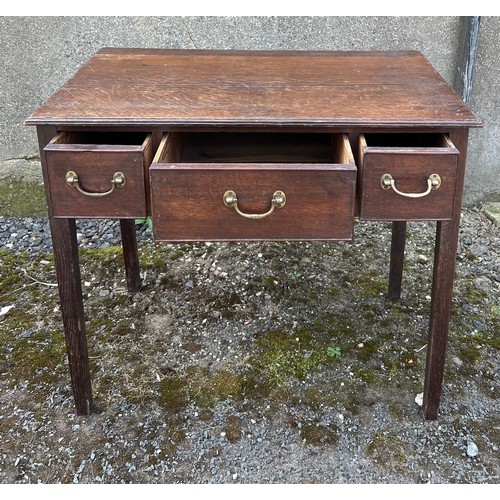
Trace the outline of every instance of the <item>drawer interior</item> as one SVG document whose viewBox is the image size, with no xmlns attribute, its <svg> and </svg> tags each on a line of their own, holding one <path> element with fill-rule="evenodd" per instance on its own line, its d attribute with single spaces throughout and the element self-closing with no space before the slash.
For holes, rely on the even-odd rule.
<svg viewBox="0 0 500 500">
<path fill-rule="evenodd" d="M 324 133 L 265 133 L 197 132 L 195 133 L 171 133 L 164 137 L 164 147 L 160 147 L 154 163 L 215 163 L 219 164 L 230 163 L 272 163 L 301 164 L 354 163 L 350 148 L 345 143 L 343 136 Z"/>
<path fill-rule="evenodd" d="M 418 134 L 414 133 L 395 133 L 391 134 L 387 133 L 369 133 L 364 135 L 365 146 L 370 147 L 393 148 L 448 148 L 453 146 L 447 135 L 436 133 L 422 133 Z"/>
<path fill-rule="evenodd" d="M 60 133 L 53 139 L 52 144 L 83 145 L 110 146 L 142 146 L 148 134 L 147 133 L 129 132 L 92 132 L 72 131 L 70 132 L 64 132 Z"/>
</svg>

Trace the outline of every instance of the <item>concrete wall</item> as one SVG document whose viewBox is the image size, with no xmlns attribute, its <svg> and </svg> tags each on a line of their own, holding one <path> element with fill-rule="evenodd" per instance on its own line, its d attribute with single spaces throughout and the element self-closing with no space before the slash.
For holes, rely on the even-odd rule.
<svg viewBox="0 0 500 500">
<path fill-rule="evenodd" d="M 485 17 L 481 19 L 476 69 L 474 79 L 474 84 L 470 106 L 483 122 L 483 128 L 472 130 L 470 136 L 466 182 L 466 201 L 475 202 L 479 200 L 500 202 L 500 35 L 500 17 Z"/>
<path fill-rule="evenodd" d="M 41 181 L 40 169 L 35 157 L 38 153 L 34 129 L 23 125 L 24 120 L 92 55 L 103 46 L 225 49 L 284 49 L 381 50 L 416 49 L 421 51 L 451 85 L 455 81 L 464 20 L 456 17 L 151 17 L 0 17 L 0 104 L 0 184 L 21 176 L 39 186 Z M 485 123 L 485 128 L 472 133 L 465 197 L 466 204 L 473 204 L 486 199 L 500 199 L 500 141 L 496 141 L 500 114 L 499 71 L 499 44 L 500 18 L 482 18 L 475 86 L 473 93 L 472 108 Z M 8 210 L 2 204 L 0 188 L 0 215 Z"/>
</svg>

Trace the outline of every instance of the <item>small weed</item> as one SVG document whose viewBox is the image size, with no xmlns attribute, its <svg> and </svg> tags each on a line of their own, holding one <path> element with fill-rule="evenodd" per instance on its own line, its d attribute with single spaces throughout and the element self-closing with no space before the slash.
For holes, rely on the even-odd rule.
<svg viewBox="0 0 500 500">
<path fill-rule="evenodd" d="M 152 218 L 150 217 L 145 218 L 147 219 L 136 219 L 135 222 L 136 225 L 141 225 L 146 224 L 151 231 L 152 229 Z"/>
<path fill-rule="evenodd" d="M 331 346 L 330 345 L 327 349 L 327 355 L 328 357 L 337 359 L 341 357 L 341 352 L 340 348 Z"/>
</svg>

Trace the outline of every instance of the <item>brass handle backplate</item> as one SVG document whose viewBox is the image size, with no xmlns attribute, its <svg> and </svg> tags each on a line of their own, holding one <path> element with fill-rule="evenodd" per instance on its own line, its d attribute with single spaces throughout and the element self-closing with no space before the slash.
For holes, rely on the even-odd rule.
<svg viewBox="0 0 500 500">
<path fill-rule="evenodd" d="M 229 190 L 224 193 L 223 198 L 224 205 L 229 208 L 233 208 L 239 215 L 245 218 L 257 220 L 258 219 L 262 219 L 272 214 L 276 208 L 283 208 L 286 203 L 286 194 L 282 191 L 275 191 L 271 200 L 271 205 L 270 209 L 266 212 L 261 214 L 251 214 L 245 213 L 240 210 L 238 206 L 238 201 L 236 193 L 231 190 Z"/>
<path fill-rule="evenodd" d="M 398 195 L 409 198 L 421 198 L 426 196 L 433 190 L 437 190 L 441 185 L 441 177 L 437 174 L 432 174 L 428 177 L 427 182 L 427 190 L 423 192 L 419 193 L 406 193 L 399 191 L 396 187 L 394 178 L 388 172 L 381 177 L 381 187 L 385 190 L 393 189 Z"/>
<path fill-rule="evenodd" d="M 68 186 L 76 188 L 79 192 L 86 196 L 93 197 L 102 197 L 107 196 L 114 192 L 115 188 L 123 188 L 126 183 L 126 178 L 124 174 L 120 172 L 115 172 L 111 181 L 111 187 L 108 191 L 102 192 L 89 192 L 82 189 L 79 183 L 79 179 L 77 174 L 72 171 L 68 171 L 66 175 L 66 182 Z"/>
</svg>

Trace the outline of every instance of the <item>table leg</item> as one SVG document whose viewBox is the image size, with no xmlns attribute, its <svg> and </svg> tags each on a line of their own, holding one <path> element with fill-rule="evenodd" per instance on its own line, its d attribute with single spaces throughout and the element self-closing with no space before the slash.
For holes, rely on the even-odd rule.
<svg viewBox="0 0 500 500">
<path fill-rule="evenodd" d="M 392 230 L 391 251 L 389 281 L 388 294 L 390 299 L 395 300 L 400 299 L 404 259 L 404 252 L 405 248 L 407 223 L 404 221 L 396 221 L 392 223 Z"/>
<path fill-rule="evenodd" d="M 424 417 L 429 420 L 437 419 L 441 396 L 451 307 L 460 222 L 463 185 L 465 173 L 468 133 L 466 129 L 458 129 L 450 132 L 450 138 L 460 153 L 458 159 L 457 172 L 456 195 L 454 203 L 454 216 L 452 220 L 437 222 L 432 291 L 429 331 L 424 389 L 423 410 Z"/>
<path fill-rule="evenodd" d="M 442 388 L 446 349 L 452 300 L 453 280 L 458 237 L 458 224 L 451 221 L 437 222 L 437 230 L 433 278 L 429 333 L 424 391 L 424 418 L 432 420 L 437 418 Z"/>
<path fill-rule="evenodd" d="M 141 286 L 140 269 L 138 254 L 135 224 L 134 220 L 130 219 L 120 219 L 120 225 L 122 240 L 122 244 L 124 259 L 127 282 L 127 285 L 129 292 L 138 292 Z"/>
<path fill-rule="evenodd" d="M 92 395 L 83 304 L 75 219 L 56 219 L 49 217 L 54 253 L 54 257 L 66 343 L 72 386 L 77 415 L 87 415 L 91 413 L 92 407 Z"/>
</svg>

